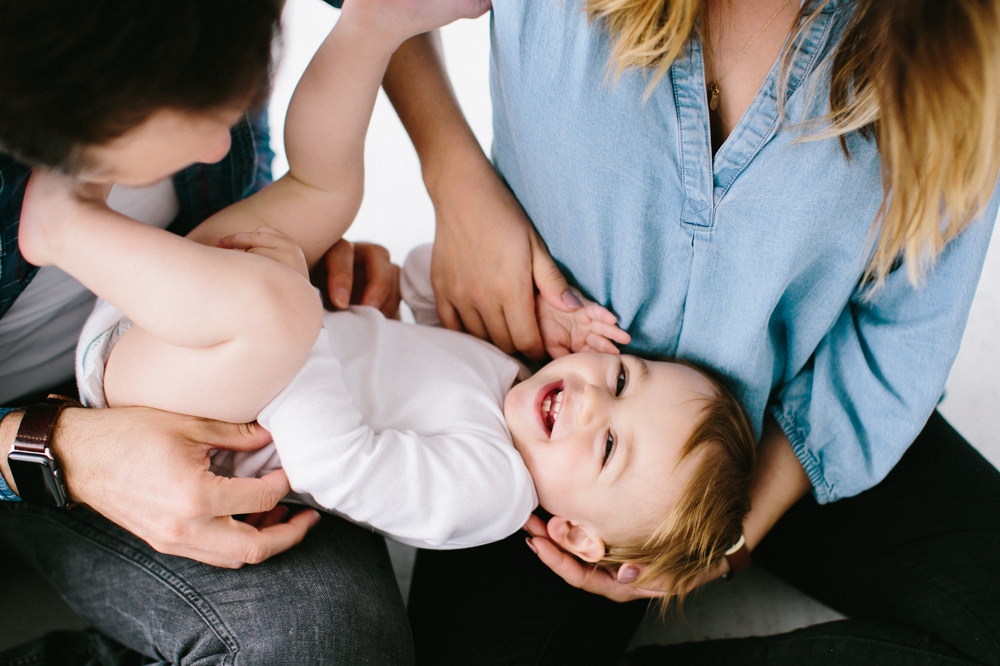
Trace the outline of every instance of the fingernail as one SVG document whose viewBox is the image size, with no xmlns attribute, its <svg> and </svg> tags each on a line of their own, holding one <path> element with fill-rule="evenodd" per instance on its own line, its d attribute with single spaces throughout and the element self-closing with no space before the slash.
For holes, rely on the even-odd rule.
<svg viewBox="0 0 1000 666">
<path fill-rule="evenodd" d="M 348 307 L 350 302 L 350 293 L 344 288 L 338 288 L 335 292 L 335 302 L 337 306 L 343 309 Z"/>
<path fill-rule="evenodd" d="M 531 538 L 526 538 L 525 540 L 528 546 L 532 551 L 534 553 L 537 555 L 538 553 L 537 547 L 533 544 Z"/>
<path fill-rule="evenodd" d="M 619 583 L 625 584 L 629 584 L 637 578 L 639 572 L 637 567 L 630 565 L 623 565 L 618 572 L 617 579 Z"/>
<path fill-rule="evenodd" d="M 567 306 L 574 308 L 581 308 L 584 304 L 572 291 L 568 290 L 562 293 L 562 299 Z"/>
</svg>

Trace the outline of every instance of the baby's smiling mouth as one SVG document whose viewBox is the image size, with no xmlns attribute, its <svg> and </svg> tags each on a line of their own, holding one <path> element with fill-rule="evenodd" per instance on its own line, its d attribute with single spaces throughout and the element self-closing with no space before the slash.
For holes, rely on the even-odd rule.
<svg viewBox="0 0 1000 666">
<path fill-rule="evenodd" d="M 550 438 L 555 424 L 558 418 L 563 405 L 564 387 L 561 382 L 552 387 L 545 395 L 541 402 L 540 409 L 543 424 L 547 433 Z"/>
</svg>

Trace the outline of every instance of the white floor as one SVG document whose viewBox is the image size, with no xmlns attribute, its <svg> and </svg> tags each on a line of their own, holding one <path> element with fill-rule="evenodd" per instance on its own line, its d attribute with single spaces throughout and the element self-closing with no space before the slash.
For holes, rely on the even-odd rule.
<svg viewBox="0 0 1000 666">
<path fill-rule="evenodd" d="M 686 621 L 671 619 L 664 623 L 651 616 L 637 634 L 634 643 L 675 642 L 708 638 L 773 634 L 840 616 L 761 570 L 751 569 L 732 583 L 714 583 L 692 598 L 685 608 Z M 413 246 L 433 240 L 434 212 L 421 183 L 418 161 L 402 127 L 384 96 L 380 97 L 370 129 L 366 157 L 366 199 L 348 238 L 373 240 L 387 246 L 398 263 Z M 941 412 L 995 465 L 1000 466 L 1000 242 L 995 237 L 975 301 L 963 345 L 948 384 Z M 488 18 L 460 22 L 442 31 L 449 69 L 457 94 L 480 142 L 488 148 L 492 137 L 488 82 Z M 288 0 L 282 62 L 278 72 L 270 114 L 276 147 L 275 173 L 279 176 L 287 167 L 280 146 L 285 107 L 299 75 L 335 20 L 336 12 L 318 0 Z M 77 626 L 81 624 L 33 574 L 18 565 L 0 562 L 4 577 L 0 590 L 0 607 L 19 607 L 20 614 L 6 616 L 0 626 L 0 650 L 50 629 Z M 389 544 L 402 589 L 408 589 L 413 550 L 404 546 Z"/>
</svg>

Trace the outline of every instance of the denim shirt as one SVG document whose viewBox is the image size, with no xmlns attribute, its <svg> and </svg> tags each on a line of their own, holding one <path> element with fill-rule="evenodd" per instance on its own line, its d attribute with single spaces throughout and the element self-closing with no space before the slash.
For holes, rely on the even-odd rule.
<svg viewBox="0 0 1000 666">
<path fill-rule="evenodd" d="M 829 70 L 826 66 L 853 10 L 851 1 L 831 1 L 805 34 L 782 87 L 776 63 L 750 107 L 713 159 L 701 45 L 695 38 L 644 103 L 649 77 L 629 70 L 616 80 L 609 72 L 609 38 L 599 25 L 587 24 L 583 0 L 507 0 L 493 8 L 491 85 L 494 108 L 494 162 L 545 240 L 554 259 L 584 293 L 613 310 L 633 340 L 627 352 L 654 357 L 675 357 L 701 363 L 727 376 L 759 432 L 767 411 L 777 419 L 810 479 L 820 503 L 852 496 L 878 483 L 898 461 L 934 409 L 959 346 L 999 206 L 995 192 L 984 215 L 948 245 L 918 289 L 909 283 L 905 266 L 894 271 L 881 289 L 870 294 L 859 282 L 871 253 L 870 231 L 883 197 L 877 147 L 856 133 L 845 137 L 851 157 L 847 160 L 838 139 L 804 141 L 803 119 L 822 117 L 828 110 Z M 777 95 L 785 95 L 782 117 Z"/>
</svg>

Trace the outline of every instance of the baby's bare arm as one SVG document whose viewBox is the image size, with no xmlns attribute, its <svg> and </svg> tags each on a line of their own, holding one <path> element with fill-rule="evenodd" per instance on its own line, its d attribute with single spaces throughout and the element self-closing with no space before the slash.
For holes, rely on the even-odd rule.
<svg viewBox="0 0 1000 666">
<path fill-rule="evenodd" d="M 318 297 L 301 270 L 259 254 L 204 246 L 125 217 L 109 209 L 103 199 L 107 192 L 49 172 L 35 171 L 27 189 L 20 227 L 20 243 L 27 259 L 38 265 L 56 264 L 127 315 L 136 325 L 116 346 L 105 375 L 107 395 L 112 405 L 141 405 L 224 420 L 251 421 L 259 410 L 296 372 L 318 335 L 322 313 Z"/>
</svg>

